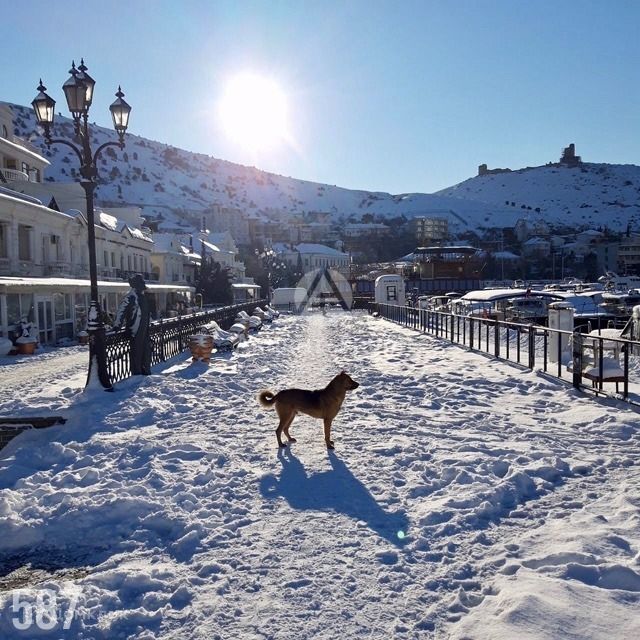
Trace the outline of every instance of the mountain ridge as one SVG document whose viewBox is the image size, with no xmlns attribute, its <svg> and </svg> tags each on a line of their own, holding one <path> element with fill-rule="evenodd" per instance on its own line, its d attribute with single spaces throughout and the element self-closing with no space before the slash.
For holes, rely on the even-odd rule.
<svg viewBox="0 0 640 640">
<path fill-rule="evenodd" d="M 145 217 L 179 224 L 192 219 L 215 205 L 245 210 L 258 216 L 280 220 L 314 211 L 327 211 L 337 223 L 369 213 L 378 219 L 409 218 L 420 215 L 446 217 L 452 234 L 472 231 L 479 233 L 491 227 L 511 227 L 521 218 L 543 219 L 553 225 L 600 226 L 604 224 L 619 231 L 640 223 L 640 167 L 633 165 L 612 165 L 585 163 L 573 168 L 548 165 L 477 176 L 431 194 L 417 192 L 400 194 L 351 189 L 283 176 L 193 152 L 127 133 L 125 150 L 117 152 L 108 147 L 98 162 L 100 182 L 96 192 L 97 202 L 104 206 L 141 206 Z M 67 147 L 53 145 L 49 150 L 37 129 L 33 110 L 29 107 L 7 103 L 14 112 L 15 133 L 35 146 L 51 162 L 46 179 L 55 182 L 75 180 L 78 175 L 77 159 Z M 116 138 L 115 131 L 92 124 L 91 135 L 93 147 Z M 70 119 L 58 116 L 55 125 L 55 136 L 73 139 L 73 125 Z"/>
</svg>

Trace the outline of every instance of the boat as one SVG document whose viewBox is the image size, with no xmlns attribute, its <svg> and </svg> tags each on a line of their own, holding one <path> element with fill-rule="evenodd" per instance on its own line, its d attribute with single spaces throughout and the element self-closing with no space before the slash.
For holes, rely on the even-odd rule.
<svg viewBox="0 0 640 640">
<path fill-rule="evenodd" d="M 603 284 L 605 290 L 610 291 L 627 292 L 634 289 L 640 289 L 640 276 L 633 275 L 623 276 L 619 276 L 616 272 L 608 271 L 597 280 Z"/>
<path fill-rule="evenodd" d="M 548 304 L 561 299 L 559 293 L 547 291 L 533 291 L 528 288 L 502 288 L 500 289 L 486 289 L 470 291 L 451 303 L 451 309 L 454 314 L 480 317 L 491 319 L 546 324 L 548 313 L 547 308 Z"/>
<path fill-rule="evenodd" d="M 602 292 L 602 298 L 601 307 L 615 316 L 627 320 L 631 315 L 635 306 L 640 305 L 640 291 L 636 290 L 631 290 L 625 293 L 608 291 Z"/>
<path fill-rule="evenodd" d="M 505 320 L 509 322 L 525 323 L 546 324 L 548 317 L 548 308 L 549 300 L 536 296 L 531 295 L 529 296 L 519 297 L 507 299 L 507 304 L 504 311 Z"/>
</svg>

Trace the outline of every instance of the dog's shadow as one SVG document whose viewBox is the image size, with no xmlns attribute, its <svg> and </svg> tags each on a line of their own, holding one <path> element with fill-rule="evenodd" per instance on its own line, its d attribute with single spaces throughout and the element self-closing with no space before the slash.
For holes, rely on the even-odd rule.
<svg viewBox="0 0 640 640">
<path fill-rule="evenodd" d="M 406 514 L 399 512 L 388 512 L 383 509 L 364 485 L 352 473 L 343 461 L 332 451 L 327 451 L 332 469 L 323 472 L 308 474 L 299 459 L 292 453 L 291 447 L 278 450 L 278 457 L 282 465 L 282 470 L 279 478 L 269 475 L 262 478 L 260 487 L 262 495 L 266 498 L 284 497 L 292 508 L 302 510 L 332 511 L 343 514 L 355 520 L 365 522 L 369 528 L 396 546 L 402 546 L 406 540 L 408 521 Z"/>
</svg>

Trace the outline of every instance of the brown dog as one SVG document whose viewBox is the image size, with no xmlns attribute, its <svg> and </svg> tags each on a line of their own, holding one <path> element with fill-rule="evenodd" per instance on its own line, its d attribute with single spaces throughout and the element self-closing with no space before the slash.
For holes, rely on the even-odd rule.
<svg viewBox="0 0 640 640">
<path fill-rule="evenodd" d="M 266 390 L 259 393 L 258 398 L 261 405 L 267 408 L 272 408 L 274 404 L 280 420 L 276 433 L 278 444 L 281 448 L 286 446 L 281 437 L 283 430 L 289 442 L 297 442 L 290 436 L 289 429 L 297 413 L 301 412 L 313 417 L 323 419 L 325 441 L 328 449 L 334 449 L 334 444 L 331 438 L 331 428 L 332 422 L 342 406 L 347 391 L 355 389 L 360 385 L 342 370 L 324 389 L 318 390 L 287 389 L 276 394 Z"/>
</svg>

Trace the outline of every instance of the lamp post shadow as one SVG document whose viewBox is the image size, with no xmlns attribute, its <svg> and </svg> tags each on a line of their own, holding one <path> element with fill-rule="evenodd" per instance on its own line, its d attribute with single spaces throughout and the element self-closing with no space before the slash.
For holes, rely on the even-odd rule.
<svg viewBox="0 0 640 640">
<path fill-rule="evenodd" d="M 403 546 L 407 539 L 408 519 L 404 512 L 389 512 L 384 510 L 362 482 L 356 478 L 344 462 L 332 451 L 327 451 L 332 469 L 325 471 L 308 474 L 304 466 L 288 447 L 278 451 L 278 458 L 283 467 L 279 479 L 270 474 L 262 478 L 260 485 L 261 494 L 268 499 L 283 497 L 293 509 L 300 510 L 331 511 L 345 515 L 355 520 L 365 522 L 370 529 L 386 540 L 399 547 Z"/>
</svg>

